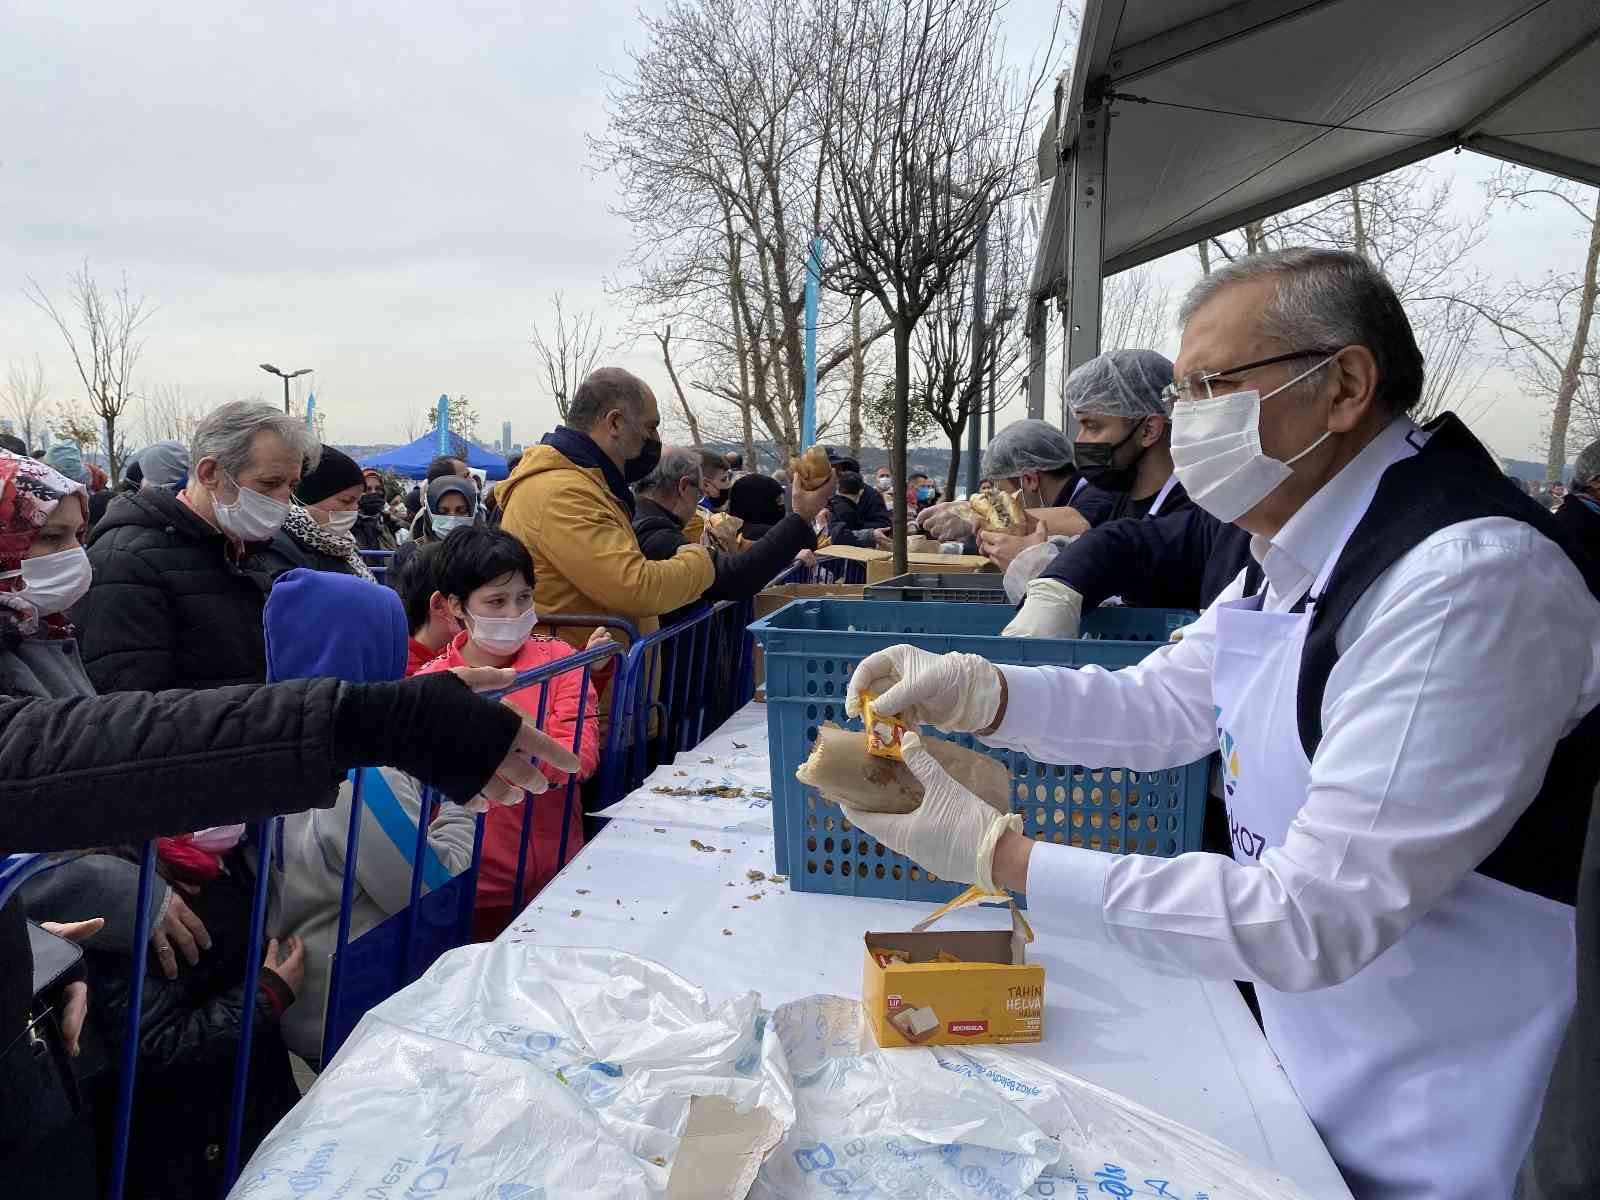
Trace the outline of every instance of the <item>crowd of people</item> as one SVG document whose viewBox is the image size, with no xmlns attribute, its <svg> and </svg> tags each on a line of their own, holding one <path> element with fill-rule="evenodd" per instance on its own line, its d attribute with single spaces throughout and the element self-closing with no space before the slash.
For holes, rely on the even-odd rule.
<svg viewBox="0 0 1600 1200">
<path fill-rule="evenodd" d="M 1307 251 L 1220 274 L 1186 305 L 1185 349 L 1177 364 L 1153 350 L 1111 350 L 1078 367 L 1063 384 L 1077 433 L 1029 419 L 1002 428 L 984 452 L 982 488 L 1021 516 L 995 529 L 968 495 L 950 498 L 915 464 L 903 480 L 832 448 L 825 482 L 747 469 L 739 453 L 663 444 L 655 394 L 629 371 L 601 367 L 581 382 L 564 421 L 484 488 L 460 458 L 439 457 L 414 486 L 360 464 L 269 405 L 236 401 L 207 414 L 189 442 L 146 447 L 116 489 L 68 443 L 37 456 L 0 437 L 0 851 L 81 851 L 28 883 L 0 915 L 0 1166 L 25 1195 L 31 1180 L 58 1196 L 97 1195 L 130 989 L 145 989 L 129 1197 L 215 1194 L 233 1055 L 247 1010 L 255 1026 L 245 1154 L 296 1099 L 289 1050 L 317 1071 L 356 773 L 364 803 L 350 931 L 353 938 L 405 907 L 422 823 L 425 892 L 472 862 L 476 809 L 487 807 L 473 933 L 492 939 L 584 844 L 584 784 L 599 766 L 612 661 L 494 703 L 473 693 L 574 653 L 651 632 L 717 600 L 747 598 L 825 546 L 889 546 L 897 488 L 928 547 L 990 558 L 1016 606 L 1008 637 L 1077 637 L 1085 614 L 1106 603 L 1206 611 L 1175 649 L 1137 671 L 1030 674 L 901 648 L 868 659 L 853 682 L 929 722 L 1062 762 L 1087 762 L 1116 745 L 1119 765 L 1156 766 L 1177 738 L 1189 759 L 1212 749 L 1224 718 L 1276 745 L 1287 719 L 1303 754 L 1251 765 L 1287 787 L 1289 817 L 1223 770 L 1199 867 L 1086 865 L 1024 845 L 911 750 L 936 802 L 894 821 L 851 812 L 851 820 L 943 877 L 1032 889 L 1034 904 L 1091 914 L 1106 936 L 1173 968 L 1258 982 L 1269 1035 L 1343 1164 L 1360 1171 L 1394 1148 L 1318 1064 L 1329 1055 L 1282 996 L 1347 982 L 1415 925 L 1466 953 L 1423 919 L 1452 885 L 1487 861 L 1495 883 L 1569 909 L 1521 928 L 1486 896 L 1482 953 L 1517 950 L 1555 998 L 1543 1023 L 1521 1022 L 1529 1066 L 1502 1071 L 1505 1087 L 1537 1100 L 1573 1001 L 1559 922 L 1570 932 L 1582 827 L 1570 813 L 1595 780 L 1591 751 L 1546 771 L 1600 697 L 1590 674 L 1600 581 L 1600 442 L 1584 449 L 1551 517 L 1450 417 L 1419 430 L 1407 417 L 1421 369 L 1403 312 L 1371 268 Z M 1526 541 L 1582 617 L 1528 659 L 1561 654 L 1573 695 L 1541 706 L 1546 736 L 1520 733 L 1515 772 L 1458 813 L 1456 834 L 1359 797 L 1377 776 L 1402 769 L 1367 753 L 1434 709 L 1405 699 L 1430 681 L 1396 675 L 1363 685 L 1361 663 L 1381 673 L 1387 651 L 1368 644 L 1397 620 L 1356 591 L 1449 520 L 1504 522 L 1481 553 Z M 1293 642 L 1287 704 L 1226 714 L 1201 694 L 1249 698 L 1233 675 L 1203 684 L 1227 632 L 1253 602 L 1264 633 Z M 1339 313 L 1363 311 L 1334 341 L 1239 332 L 1270 297 L 1222 322 L 1222 302 L 1286 279 L 1309 281 Z M 1347 446 L 1327 480 L 1384 451 L 1354 515 L 1261 517 L 1326 445 Z M 269 880 L 268 944 L 248 946 L 250 893 L 263 864 L 248 823 L 288 814 Z M 146 976 L 134 979 L 140 844 L 157 839 Z M 1273 397 L 1335 386 L 1322 423 L 1272 458 L 1263 444 L 1311 405 Z M 77 970 L 33 984 L 27 966 L 64 940 L 83 951 Z M 1485 1157 L 1528 1142 L 1537 1104 L 1484 1135 Z M 1411 584 L 1453 612 L 1458 567 L 1440 565 Z M 1422 466 L 1412 493 L 1376 490 L 1383 468 L 1411 457 Z M 1236 875 L 1242 812 L 1275 835 Z M 1355 523 L 1370 502 L 1395 515 L 1398 542 Z M 1287 625 L 1349 593 L 1331 629 Z M 1353 537 L 1371 562 L 1319 573 Z M 1366 764 L 1325 778 L 1330 745 Z M 1395 1054 L 1435 1055 L 1388 1032 L 1372 1034 Z M 1315 1018 L 1356 1028 L 1362 1016 L 1333 1004 Z M 1535 852 L 1529 839 L 1560 828 L 1577 837 Z M 1440 980 L 1391 980 L 1441 1002 Z M 524 821 L 525 794 L 562 794 Z M 454 801 L 425 813 L 427 786 Z M 368 558 L 389 551 L 382 585 Z M 1432 788 L 1411 770 L 1406 797 Z M 247 956 L 261 969 L 245 995 Z"/>
</svg>

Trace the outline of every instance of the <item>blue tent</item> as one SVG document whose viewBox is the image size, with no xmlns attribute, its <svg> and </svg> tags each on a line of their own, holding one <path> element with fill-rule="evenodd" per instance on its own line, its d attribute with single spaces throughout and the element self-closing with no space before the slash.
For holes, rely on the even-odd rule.
<svg viewBox="0 0 1600 1200">
<path fill-rule="evenodd" d="M 388 452 L 361 460 L 360 465 L 390 471 L 400 477 L 420 480 L 426 475 L 427 467 L 438 455 L 436 433 L 430 432 L 411 443 Z M 508 474 L 505 457 L 454 434 L 450 434 L 451 452 L 454 456 L 464 458 L 471 467 L 483 470 L 488 480 L 495 481 L 505 479 Z"/>
</svg>

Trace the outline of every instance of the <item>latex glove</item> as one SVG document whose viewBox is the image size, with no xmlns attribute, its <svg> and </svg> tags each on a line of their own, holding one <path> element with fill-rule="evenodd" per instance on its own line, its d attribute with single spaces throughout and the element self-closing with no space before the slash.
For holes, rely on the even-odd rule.
<svg viewBox="0 0 1600 1200">
<path fill-rule="evenodd" d="M 1026 535 L 1019 535 L 986 531 L 978 536 L 979 552 L 986 556 L 1002 571 L 1008 569 L 1015 557 L 1030 546 L 1043 545 L 1046 541 L 1046 533 L 1041 529 Z"/>
<path fill-rule="evenodd" d="M 940 879 L 976 884 L 985 891 L 998 891 L 991 874 L 995 847 L 1006 830 L 1022 831 L 1022 818 L 1017 813 L 1003 816 L 954 780 L 926 750 L 919 735 L 908 731 L 901 739 L 903 761 L 924 787 L 923 803 L 913 812 L 899 815 L 862 811 L 844 805 L 843 810 L 849 821 L 888 847 L 912 859 Z"/>
<path fill-rule="evenodd" d="M 932 724 L 945 731 L 970 732 L 985 729 L 994 722 L 1002 698 L 1002 683 L 998 669 L 978 655 L 965 653 L 935 654 L 910 645 L 899 645 L 871 654 L 858 665 L 848 684 L 845 713 L 852 717 L 861 715 L 861 692 L 876 693 L 875 711 L 900 718 L 906 724 Z"/>
<path fill-rule="evenodd" d="M 1003 585 L 1012 604 L 1021 604 L 1028 584 L 1049 567 L 1062 547 L 1070 543 L 1073 538 L 1049 538 L 1037 544 L 1028 546 L 1018 552 L 1004 572 Z"/>
<path fill-rule="evenodd" d="M 966 502 L 952 501 L 934 505 L 922 511 L 917 518 L 918 525 L 929 535 L 939 541 L 959 541 L 973 534 L 976 529 L 976 522 Z"/>
<path fill-rule="evenodd" d="M 1082 596 L 1057 578 L 1031 580 L 1027 586 L 1021 610 L 1003 630 L 1001 636 L 1041 638 L 1077 638 L 1080 632 Z"/>
</svg>

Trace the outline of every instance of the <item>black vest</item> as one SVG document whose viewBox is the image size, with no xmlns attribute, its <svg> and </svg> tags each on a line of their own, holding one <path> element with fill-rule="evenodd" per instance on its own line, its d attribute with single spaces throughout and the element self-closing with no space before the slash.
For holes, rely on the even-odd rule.
<svg viewBox="0 0 1600 1200">
<path fill-rule="evenodd" d="M 1322 738 L 1321 708 L 1329 675 L 1339 658 L 1335 637 L 1346 618 L 1372 584 L 1410 550 L 1440 529 L 1477 518 L 1504 517 L 1531 525 L 1568 554 L 1594 596 L 1600 600 L 1600 565 L 1591 562 L 1549 512 L 1508 481 L 1495 460 L 1454 414 L 1446 413 L 1425 427 L 1431 437 L 1418 453 L 1388 467 L 1371 503 L 1345 545 L 1322 594 L 1316 597 L 1298 676 L 1297 719 L 1304 753 L 1311 760 Z M 1523 890 L 1568 904 L 1575 903 L 1579 868 L 1596 781 L 1600 776 L 1600 708 L 1594 709 L 1556 746 L 1537 796 L 1496 849 L 1477 867 L 1480 873 Z M 1516 670 L 1516 664 L 1496 660 L 1494 645 L 1484 646 L 1483 698 L 1486 704 L 1501 703 L 1503 680 Z M 1252 557 L 1246 572 L 1244 594 L 1251 595 L 1262 585 L 1262 570 Z M 1441 781 L 1441 787 L 1473 786 L 1470 779 Z M 1506 621 L 1517 620 L 1517 613 L 1507 611 Z"/>
</svg>

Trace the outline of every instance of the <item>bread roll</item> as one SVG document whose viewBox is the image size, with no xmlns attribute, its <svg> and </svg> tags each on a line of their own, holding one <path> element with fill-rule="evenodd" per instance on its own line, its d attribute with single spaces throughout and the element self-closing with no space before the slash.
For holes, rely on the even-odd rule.
<svg viewBox="0 0 1600 1200">
<path fill-rule="evenodd" d="M 924 789 L 911 770 L 900 761 L 869 755 L 865 736 L 828 722 L 819 727 L 812 753 L 796 773 L 798 781 L 817 789 L 828 801 L 874 812 L 901 814 L 912 812 L 922 803 Z M 950 775 L 1000 813 L 1010 813 L 1011 774 L 1006 766 L 991 756 L 930 736 L 921 743 Z"/>
<path fill-rule="evenodd" d="M 1027 521 L 1020 504 L 1014 496 L 998 491 L 972 497 L 969 503 L 973 514 L 979 522 L 980 531 L 1021 533 L 1025 531 Z"/>
<path fill-rule="evenodd" d="M 825 485 L 832 474 L 832 467 L 828 460 L 826 451 L 821 445 L 814 445 L 801 455 L 790 458 L 789 466 L 791 475 L 809 491 L 815 490 Z"/>
</svg>

